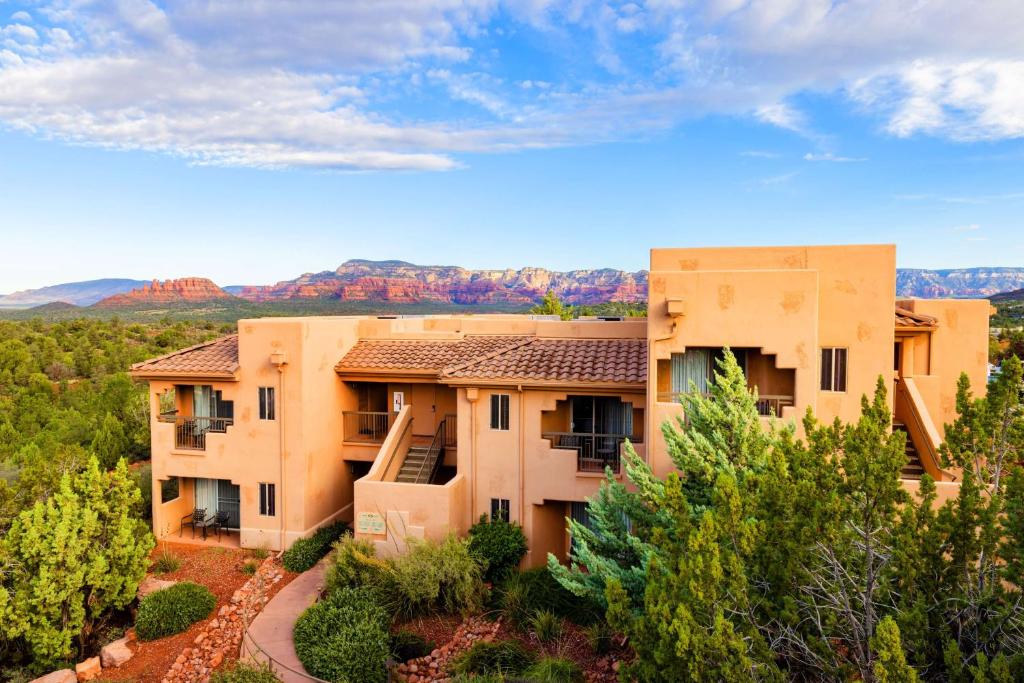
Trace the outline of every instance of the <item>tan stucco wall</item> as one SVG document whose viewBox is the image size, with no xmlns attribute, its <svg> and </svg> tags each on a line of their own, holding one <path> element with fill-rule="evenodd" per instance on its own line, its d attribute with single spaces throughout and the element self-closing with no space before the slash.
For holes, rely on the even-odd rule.
<svg viewBox="0 0 1024 683">
<path fill-rule="evenodd" d="M 204 452 L 175 450 L 173 425 L 153 420 L 154 521 L 159 534 L 177 533 L 177 522 L 192 506 L 191 477 L 227 478 L 241 487 L 242 545 L 280 547 L 282 519 L 286 524 L 285 546 L 335 518 L 353 520 L 365 511 L 430 538 L 463 531 L 489 510 L 492 497 L 509 499 L 511 519 L 521 522 L 532 546 L 526 565 L 541 565 L 547 553 L 564 554 L 567 502 L 583 501 L 598 489 L 602 476 L 577 472 L 573 451 L 554 449 L 540 435 L 545 431 L 564 431 L 568 413 L 563 402 L 570 394 L 615 396 L 634 404 L 634 430 L 645 437 L 635 448 L 663 474 L 670 466 L 659 429 L 663 421 L 680 416 L 679 405 L 658 401 L 658 362 L 692 347 L 746 347 L 774 355 L 775 364 L 753 360 L 750 374 L 763 393 L 789 393 L 790 371 L 795 406 L 784 409 L 782 419 L 797 420 L 809 406 L 824 421 L 857 419 L 861 394 L 872 392 L 878 375 L 893 381 L 895 252 L 892 246 L 653 250 L 651 256 L 649 320 L 560 322 L 507 315 L 422 317 L 418 318 L 325 317 L 240 320 L 240 365 L 235 382 L 161 379 L 150 382 L 155 417 L 159 393 L 176 384 L 211 384 L 234 403 L 235 423 L 223 434 L 209 434 Z M 417 415 L 415 434 L 430 435 L 444 414 L 458 414 L 458 447 L 447 454 L 445 463 L 457 469 L 453 479 L 445 486 L 421 486 L 391 482 L 400 462 L 377 468 L 380 446 L 344 443 L 342 412 L 360 409 L 357 378 L 340 379 L 333 368 L 358 339 L 455 339 L 467 334 L 535 334 L 543 337 L 646 338 L 650 349 L 648 388 L 473 385 L 449 387 L 428 378 L 382 379 L 390 408 L 393 391 L 406 391 L 407 416 Z M 915 300 L 902 305 L 940 320 L 934 332 L 916 333 L 904 350 L 925 403 L 939 424 L 951 420 L 957 374 L 966 369 L 980 394 L 985 381 L 988 319 L 988 302 Z M 849 349 L 847 392 L 819 392 L 821 346 L 836 346 Z M 510 430 L 489 429 L 489 400 L 494 392 L 510 394 Z M 274 482 L 278 488 L 278 517 L 258 516 L 258 482 Z M 277 421 L 258 420 L 259 386 L 278 388 Z M 159 504 L 159 479 L 184 476 L 181 498 L 168 504 Z M 354 483 L 350 466 L 375 461 L 371 474 Z M 373 538 L 389 547 L 401 547 L 401 541 L 388 534 Z M 281 374 L 270 360 L 276 350 L 288 361 Z M 680 315 L 668 315 L 669 302 Z"/>
</svg>

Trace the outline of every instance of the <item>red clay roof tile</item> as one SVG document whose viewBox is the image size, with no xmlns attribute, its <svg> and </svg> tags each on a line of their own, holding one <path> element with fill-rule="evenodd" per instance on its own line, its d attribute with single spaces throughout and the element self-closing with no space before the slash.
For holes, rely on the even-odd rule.
<svg viewBox="0 0 1024 683">
<path fill-rule="evenodd" d="M 131 372 L 133 376 L 142 378 L 167 376 L 232 377 L 239 366 L 238 335 L 234 334 L 177 351 L 132 365 Z"/>
</svg>

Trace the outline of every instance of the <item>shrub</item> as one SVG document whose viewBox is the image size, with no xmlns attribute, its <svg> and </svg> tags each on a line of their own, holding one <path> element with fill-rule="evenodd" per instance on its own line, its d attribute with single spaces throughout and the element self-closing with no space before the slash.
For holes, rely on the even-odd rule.
<svg viewBox="0 0 1024 683">
<path fill-rule="evenodd" d="M 381 573 L 387 570 L 386 563 L 376 559 L 374 545 L 369 541 L 355 538 L 350 534 L 345 534 L 335 545 L 326 577 L 326 589 L 330 592 L 343 587 L 356 587 L 372 585 L 376 583 Z"/>
<path fill-rule="evenodd" d="M 469 552 L 480 561 L 484 568 L 484 580 L 494 582 L 518 568 L 520 562 L 527 552 L 527 542 L 520 525 L 502 520 L 487 520 L 486 516 L 482 516 L 479 522 L 473 525 L 469 531 Z"/>
<path fill-rule="evenodd" d="M 546 643 L 558 639 L 562 633 L 562 626 L 561 619 L 549 610 L 537 610 L 530 619 L 530 628 L 539 641 Z"/>
<path fill-rule="evenodd" d="M 159 574 L 164 574 L 176 571 L 180 568 L 181 561 L 178 557 L 165 550 L 153 561 L 151 568 L 153 572 Z"/>
<path fill-rule="evenodd" d="M 140 640 L 152 640 L 184 631 L 192 624 L 205 618 L 213 611 L 217 599 L 206 587 L 190 582 L 183 582 L 148 595 L 141 601 L 136 618 L 136 632 Z"/>
<path fill-rule="evenodd" d="M 386 627 L 387 615 L 377 602 L 373 593 L 366 589 L 340 588 L 325 599 L 306 610 L 299 618 L 294 628 L 293 639 L 298 658 L 309 673 L 324 680 L 375 683 L 383 683 L 387 677 L 385 663 L 390 654 L 390 644 Z"/>
<path fill-rule="evenodd" d="M 246 574 L 251 576 L 255 574 L 258 568 L 258 563 L 251 561 L 246 561 L 241 567 L 241 571 Z"/>
<path fill-rule="evenodd" d="M 611 650 L 614 636 L 614 632 L 605 620 L 601 619 L 586 627 L 585 631 L 588 642 L 590 646 L 596 654 L 602 655 L 607 653 Z"/>
<path fill-rule="evenodd" d="M 225 669 L 216 671 L 209 679 L 209 683 L 280 683 L 280 680 L 268 664 L 250 664 L 239 662 Z"/>
<path fill-rule="evenodd" d="M 497 607 L 509 623 L 518 628 L 528 628 L 530 620 L 538 610 L 548 610 L 556 615 L 581 625 L 588 625 L 602 618 L 601 606 L 574 595 L 559 584 L 545 567 L 509 574 L 498 587 Z"/>
<path fill-rule="evenodd" d="M 470 649 L 460 655 L 453 661 L 452 670 L 454 674 L 501 674 L 519 676 L 535 661 L 535 656 L 516 641 L 487 642 L 477 641 Z"/>
<path fill-rule="evenodd" d="M 261 560 L 266 559 L 269 555 L 269 551 L 265 544 L 255 548 L 249 549 L 249 556 L 257 560 Z"/>
<path fill-rule="evenodd" d="M 348 528 L 343 521 L 317 529 L 310 537 L 297 540 L 282 556 L 282 563 L 287 570 L 298 573 L 304 572 L 311 568 L 323 557 L 327 554 L 331 546 Z"/>
<path fill-rule="evenodd" d="M 390 612 L 402 619 L 426 613 L 464 613 L 481 609 L 485 593 L 479 565 L 469 553 L 467 543 L 452 534 L 440 542 L 410 539 L 408 553 L 380 566 L 385 569 L 374 581 L 375 587 Z"/>
<path fill-rule="evenodd" d="M 583 683 L 585 679 L 582 669 L 574 662 L 565 658 L 545 657 L 523 671 L 523 677 L 533 683 Z"/>
<path fill-rule="evenodd" d="M 429 655 L 435 648 L 435 643 L 426 640 L 414 632 L 406 630 L 401 630 L 391 636 L 391 649 L 392 655 L 396 661 L 404 662 Z"/>
</svg>

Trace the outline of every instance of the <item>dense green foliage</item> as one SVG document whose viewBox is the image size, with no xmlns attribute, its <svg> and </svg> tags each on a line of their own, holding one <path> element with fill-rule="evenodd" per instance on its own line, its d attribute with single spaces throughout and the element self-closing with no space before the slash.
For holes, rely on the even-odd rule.
<svg viewBox="0 0 1024 683">
<path fill-rule="evenodd" d="M 1024 329 L 1007 329 L 1003 328 L 999 334 L 990 337 L 989 361 L 997 364 L 1012 357 L 1024 358 Z"/>
<path fill-rule="evenodd" d="M 638 657 L 622 673 L 638 681 L 841 680 L 884 681 L 1006 681 L 1024 678 L 1024 615 L 1021 583 L 1024 480 L 1008 472 L 1024 459 L 1024 415 L 1021 404 L 1021 363 L 1010 358 L 984 399 L 973 399 L 964 377 L 958 395 L 959 420 L 947 427 L 942 466 L 962 470 L 959 496 L 936 506 L 936 484 L 925 475 L 917 497 L 909 495 L 898 478 L 905 459 L 903 434 L 891 432 L 891 411 L 880 379 L 874 399 L 862 401 L 862 417 L 854 424 L 819 425 L 809 413 L 805 420 L 806 441 L 796 440 L 792 426 L 763 429 L 744 377 L 731 354 L 726 354 L 708 397 L 696 393 L 683 398 L 687 420 L 662 428 L 676 472 L 660 478 L 633 452 L 625 460 L 631 488 L 610 478 L 589 504 L 590 529 L 571 521 L 576 569 L 560 567 L 552 558 L 549 568 L 561 583 L 578 595 L 604 599 L 610 624 L 627 636 Z"/>
<path fill-rule="evenodd" d="M 206 618 L 213 610 L 216 604 L 216 597 L 206 587 L 190 582 L 181 582 L 162 590 L 157 591 L 145 597 L 140 603 L 135 625 L 137 634 L 140 640 L 152 640 L 182 632 L 194 623 Z"/>
<path fill-rule="evenodd" d="M 318 528 L 310 537 L 297 540 L 282 556 L 282 562 L 285 568 L 293 572 L 304 572 L 311 568 L 330 551 L 332 545 L 348 530 L 348 526 L 343 522 L 336 523 Z"/>
<path fill-rule="evenodd" d="M 209 679 L 209 683 L 280 683 L 280 680 L 267 664 L 250 664 L 242 662 L 237 662 L 230 666 L 216 671 Z"/>
<path fill-rule="evenodd" d="M 585 679 L 582 669 L 572 660 L 556 657 L 544 657 L 526 669 L 523 673 L 523 678 L 533 683 L 583 683 Z"/>
<path fill-rule="evenodd" d="M 517 524 L 498 519 L 489 521 L 485 515 L 469 529 L 469 552 L 480 561 L 484 569 L 484 581 L 496 582 L 518 567 L 520 562 L 527 552 L 527 541 L 521 527 Z"/>
<path fill-rule="evenodd" d="M 529 313 L 537 315 L 550 315 L 557 316 L 562 320 L 570 320 L 584 316 L 619 317 L 647 317 L 647 305 L 643 303 L 609 302 L 576 306 L 563 303 L 553 291 L 548 291 L 539 303 L 529 309 Z"/>
<path fill-rule="evenodd" d="M 66 659 L 83 650 L 110 611 L 124 608 L 131 602 L 148 566 L 148 555 L 155 542 L 145 524 L 132 516 L 140 496 L 122 460 L 112 472 L 101 472 L 95 458 L 90 458 L 77 476 L 64 472 L 55 490 L 45 500 L 37 500 L 16 516 L 0 543 L 0 631 L 7 652 L 25 647 L 39 667 Z"/>
<path fill-rule="evenodd" d="M 335 545 L 326 576 L 326 591 L 332 592 L 339 588 L 367 586 L 374 582 L 381 572 L 383 563 L 375 559 L 375 548 L 372 542 L 362 539 L 356 539 L 350 534 L 345 534 Z"/>
<path fill-rule="evenodd" d="M 387 679 L 386 662 L 390 654 L 390 643 L 387 630 L 388 617 L 371 591 L 360 588 L 340 588 L 304 612 L 297 621 L 292 634 L 297 655 L 307 671 L 318 678 L 339 683 L 381 683 Z"/>
<path fill-rule="evenodd" d="M 536 661 L 536 656 L 517 641 L 511 640 L 507 641 L 491 642 L 477 641 L 471 648 L 455 658 L 451 665 L 452 672 L 456 674 L 498 674 L 516 676 L 520 675 L 532 664 Z"/>
<path fill-rule="evenodd" d="M 508 575 L 495 589 L 495 600 L 498 610 L 507 622 L 522 630 L 530 629 L 530 621 L 539 610 L 547 610 L 560 617 L 581 625 L 587 625 L 602 619 L 603 609 L 602 605 L 585 597 L 578 597 L 561 585 L 546 568 L 536 568 Z"/>
<path fill-rule="evenodd" d="M 485 592 L 480 567 L 469 552 L 467 542 L 454 535 L 450 535 L 440 542 L 425 540 L 407 539 L 409 545 L 407 553 L 381 564 L 382 570 L 375 580 L 375 588 L 384 606 L 400 619 L 434 613 L 457 614 L 477 611 L 482 608 Z"/>
</svg>

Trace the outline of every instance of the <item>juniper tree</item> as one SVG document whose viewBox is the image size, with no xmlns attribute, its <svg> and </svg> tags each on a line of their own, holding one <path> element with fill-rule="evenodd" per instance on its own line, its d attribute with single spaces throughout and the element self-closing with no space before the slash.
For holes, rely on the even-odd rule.
<svg viewBox="0 0 1024 683">
<path fill-rule="evenodd" d="M 6 638 L 23 638 L 39 665 L 52 664 L 71 657 L 77 643 L 79 654 L 96 628 L 113 609 L 125 608 L 133 599 L 139 583 L 143 579 L 154 542 L 145 525 L 131 514 L 140 496 L 122 460 L 113 471 L 103 472 L 93 457 L 86 468 L 75 476 L 66 472 L 54 494 L 18 514 L 0 545 L 0 559 L 4 569 L 0 592 L 0 630 Z"/>
</svg>

